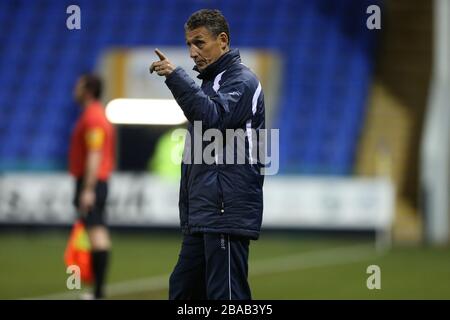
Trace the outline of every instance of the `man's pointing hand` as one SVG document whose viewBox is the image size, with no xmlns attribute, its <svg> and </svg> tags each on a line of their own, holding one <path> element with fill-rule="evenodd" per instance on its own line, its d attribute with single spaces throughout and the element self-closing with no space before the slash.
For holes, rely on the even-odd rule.
<svg viewBox="0 0 450 320">
<path fill-rule="evenodd" d="M 159 76 L 166 76 L 170 75 L 175 68 L 175 67 L 169 60 L 159 49 L 155 49 L 155 54 L 159 57 L 160 61 L 156 61 L 151 64 L 150 69 L 149 69 L 152 74 L 154 70 Z"/>
</svg>

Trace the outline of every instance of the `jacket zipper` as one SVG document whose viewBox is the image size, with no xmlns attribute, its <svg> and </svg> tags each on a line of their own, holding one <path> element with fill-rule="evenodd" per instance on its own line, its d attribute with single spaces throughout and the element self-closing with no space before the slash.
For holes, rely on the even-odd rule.
<svg viewBox="0 0 450 320">
<path fill-rule="evenodd" d="M 184 179 L 185 183 L 183 187 L 184 188 L 185 196 L 186 197 L 185 200 L 186 219 L 184 223 L 185 227 L 188 231 L 189 233 L 189 196 L 187 184 L 188 180 L 187 169 L 186 167 L 186 171 L 184 174 Z"/>
<path fill-rule="evenodd" d="M 217 176 L 218 190 L 218 199 L 219 215 L 223 215 L 225 211 L 224 203 L 222 186 L 220 180 L 220 172 L 219 167 L 216 163 Z"/>
</svg>

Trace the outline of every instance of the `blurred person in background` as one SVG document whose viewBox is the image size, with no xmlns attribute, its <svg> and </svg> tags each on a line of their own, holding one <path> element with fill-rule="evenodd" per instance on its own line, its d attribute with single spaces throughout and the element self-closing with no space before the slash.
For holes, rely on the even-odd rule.
<svg viewBox="0 0 450 320">
<path fill-rule="evenodd" d="M 184 137 L 178 140 L 173 138 L 173 133 L 182 128 L 174 128 L 164 133 L 159 139 L 156 145 L 155 150 L 147 165 L 149 171 L 167 180 L 180 180 L 180 166 L 182 158 L 182 153 L 185 141 Z"/>
<path fill-rule="evenodd" d="M 79 78 L 74 89 L 74 97 L 76 101 L 82 108 L 82 112 L 75 125 L 71 139 L 69 157 L 69 171 L 76 180 L 74 203 L 79 215 L 85 226 L 90 240 L 92 264 L 94 279 L 94 299 L 100 299 L 104 297 L 104 287 L 111 245 L 110 237 L 105 218 L 105 208 L 108 191 L 108 180 L 113 170 L 115 163 L 115 130 L 112 124 L 106 118 L 104 107 L 100 101 L 102 90 L 102 81 L 97 75 L 85 74 Z"/>
<path fill-rule="evenodd" d="M 216 300 L 251 299 L 251 292 L 248 282 L 248 266 L 249 244 L 251 239 L 258 239 L 261 227 L 263 204 L 262 190 L 264 178 L 260 170 L 262 166 L 260 161 L 253 162 L 251 155 L 251 137 L 247 135 L 248 147 L 245 151 L 246 164 L 220 164 L 216 161 L 212 164 L 193 164 L 197 131 L 194 132 L 194 122 L 201 121 L 203 131 L 211 128 L 218 129 L 223 134 L 226 129 L 239 129 L 248 133 L 252 129 L 258 131 L 265 128 L 265 114 L 264 99 L 259 80 L 254 73 L 241 63 L 240 52 L 236 49 L 230 49 L 229 25 L 220 11 L 204 9 L 192 14 L 185 25 L 185 35 L 190 54 L 202 83 L 201 87 L 196 84 L 181 67 L 175 67 L 165 55 L 157 49 L 156 53 L 160 60 L 152 63 L 149 70 L 167 78 L 165 82 L 189 121 L 189 134 L 186 138 L 185 153 L 192 155 L 187 164 L 183 157 L 181 176 L 179 205 L 181 225 L 184 235 L 178 261 L 171 275 L 169 283 L 169 299 L 212 299 Z M 230 153 L 238 154 L 236 146 Z M 201 146 L 202 155 L 205 144 Z"/>
</svg>

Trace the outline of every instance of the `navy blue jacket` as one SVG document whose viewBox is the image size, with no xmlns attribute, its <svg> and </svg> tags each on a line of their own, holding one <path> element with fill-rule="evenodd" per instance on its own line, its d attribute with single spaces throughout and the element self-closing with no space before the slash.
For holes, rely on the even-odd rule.
<svg viewBox="0 0 450 320">
<path fill-rule="evenodd" d="M 167 77 L 166 83 L 189 122 L 181 172 L 179 207 L 181 227 L 184 233 L 223 233 L 257 239 L 261 228 L 263 207 L 263 188 L 264 176 L 260 173 L 263 164 L 260 157 L 255 157 L 255 148 L 261 148 L 266 139 L 256 139 L 259 135 L 259 130 L 265 128 L 265 116 L 264 97 L 259 80 L 251 70 L 241 63 L 240 55 L 238 49 L 233 49 L 223 55 L 199 74 L 198 78 L 203 80 L 200 88 L 182 68 L 178 67 Z M 204 161 L 194 165 L 195 148 L 200 149 L 195 144 L 194 127 L 195 121 L 201 121 L 202 133 L 209 129 L 219 129 L 224 135 L 223 144 L 218 153 L 212 153 L 215 157 L 223 159 L 222 163 L 218 160 L 209 164 Z M 238 152 L 237 143 L 226 139 L 226 129 L 239 129 L 247 134 L 244 138 L 245 149 Z M 201 152 L 212 142 L 201 139 Z M 237 164 L 238 155 L 245 155 L 245 164 Z M 227 153 L 230 160 L 234 156 L 234 164 L 226 163 Z"/>
</svg>

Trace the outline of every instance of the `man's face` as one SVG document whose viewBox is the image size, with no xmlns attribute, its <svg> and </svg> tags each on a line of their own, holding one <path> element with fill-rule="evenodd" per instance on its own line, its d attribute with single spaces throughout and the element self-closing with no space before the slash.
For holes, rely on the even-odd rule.
<svg viewBox="0 0 450 320">
<path fill-rule="evenodd" d="M 80 104 L 83 104 L 85 97 L 86 93 L 85 92 L 85 87 L 84 80 L 81 76 L 81 78 L 79 78 L 74 88 L 73 95 L 76 102 Z"/>
<path fill-rule="evenodd" d="M 228 38 L 226 33 L 221 33 L 216 37 L 204 26 L 195 29 L 186 31 L 186 42 L 189 48 L 190 53 L 190 57 L 194 60 L 195 64 L 200 71 L 203 71 L 208 66 L 220 58 L 224 53 L 228 51 Z"/>
</svg>

